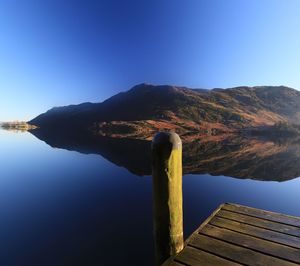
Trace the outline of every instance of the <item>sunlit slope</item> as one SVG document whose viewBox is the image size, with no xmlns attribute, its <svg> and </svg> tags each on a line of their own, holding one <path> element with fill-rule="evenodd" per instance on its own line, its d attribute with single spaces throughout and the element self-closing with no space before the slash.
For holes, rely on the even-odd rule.
<svg viewBox="0 0 300 266">
<path fill-rule="evenodd" d="M 92 130 L 101 134 L 124 134 L 135 136 L 149 134 L 160 129 L 175 129 L 179 132 L 230 132 L 246 128 L 273 124 L 280 121 L 300 124 L 300 92 L 294 89 L 282 86 L 239 87 L 226 89 L 214 89 L 210 90 L 200 89 L 191 89 L 183 87 L 169 86 L 157 86 L 146 84 L 140 84 L 127 91 L 118 94 L 101 103 L 85 103 L 78 105 L 72 105 L 64 107 L 56 107 L 33 119 L 28 123 L 45 128 L 74 128 L 82 130 Z"/>
</svg>

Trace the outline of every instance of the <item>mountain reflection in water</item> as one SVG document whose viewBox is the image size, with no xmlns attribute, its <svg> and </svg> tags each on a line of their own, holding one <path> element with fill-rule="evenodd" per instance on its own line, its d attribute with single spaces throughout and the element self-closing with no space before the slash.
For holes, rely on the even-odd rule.
<svg viewBox="0 0 300 266">
<path fill-rule="evenodd" d="M 251 179 L 269 181 L 286 181 L 300 176 L 300 139 L 275 139 L 249 138 L 233 135 L 225 137 L 213 138 L 208 137 L 194 140 L 194 141 L 183 142 L 183 168 L 184 174 L 200 174 L 221 175 L 244 179 Z M 53 132 L 38 129 L 29 131 L 39 139 L 45 142 L 52 147 L 75 151 L 87 154 L 98 154 L 115 164 L 119 166 L 124 167 L 136 175 L 151 175 L 151 142 L 146 140 L 141 140 L 121 138 L 115 138 L 85 134 L 65 132 Z"/>
</svg>

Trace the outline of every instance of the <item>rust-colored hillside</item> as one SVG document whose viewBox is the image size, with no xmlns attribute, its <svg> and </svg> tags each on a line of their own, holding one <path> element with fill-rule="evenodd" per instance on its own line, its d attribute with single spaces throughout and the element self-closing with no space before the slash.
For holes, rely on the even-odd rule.
<svg viewBox="0 0 300 266">
<path fill-rule="evenodd" d="M 42 128 L 87 130 L 92 131 L 100 135 L 117 136 L 146 139 L 153 136 L 157 130 L 173 130 L 186 138 L 190 135 L 194 136 L 209 133 L 215 134 L 236 132 L 240 130 L 262 126 L 272 125 L 279 122 L 288 122 L 300 125 L 300 92 L 291 88 L 280 86 L 240 87 L 225 89 L 214 89 L 210 90 L 200 89 L 191 89 L 183 87 L 169 86 L 157 86 L 146 84 L 140 84 L 127 91 L 114 96 L 101 103 L 86 103 L 54 108 L 28 122 Z"/>
</svg>

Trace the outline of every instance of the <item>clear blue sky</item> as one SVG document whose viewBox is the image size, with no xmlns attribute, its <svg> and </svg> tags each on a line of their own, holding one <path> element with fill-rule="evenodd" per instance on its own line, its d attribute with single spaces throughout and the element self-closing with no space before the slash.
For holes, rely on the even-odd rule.
<svg viewBox="0 0 300 266">
<path fill-rule="evenodd" d="M 0 0 L 0 120 L 23 119 L 27 120 L 52 107 L 86 101 L 99 102 L 120 91 L 126 90 L 137 83 L 170 84 L 201 88 L 228 87 L 243 85 L 286 85 L 300 89 L 300 1 L 296 0 L 214 0 L 148 0 L 93 1 L 61 0 Z"/>
</svg>

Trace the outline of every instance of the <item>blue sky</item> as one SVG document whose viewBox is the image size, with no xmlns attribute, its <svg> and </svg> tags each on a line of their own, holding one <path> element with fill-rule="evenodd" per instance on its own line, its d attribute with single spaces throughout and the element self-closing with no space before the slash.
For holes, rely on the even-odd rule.
<svg viewBox="0 0 300 266">
<path fill-rule="evenodd" d="M 0 0 L 0 121 L 16 119 L 28 120 L 52 107 L 88 101 L 99 102 L 120 91 L 126 90 L 138 83 L 146 82 L 156 84 L 172 84 L 199 88 L 228 87 L 243 85 L 284 85 L 300 88 L 300 5 L 300 0 L 277 0 L 202 0 L 119 0 L 96 1 L 58 0 Z"/>
</svg>

